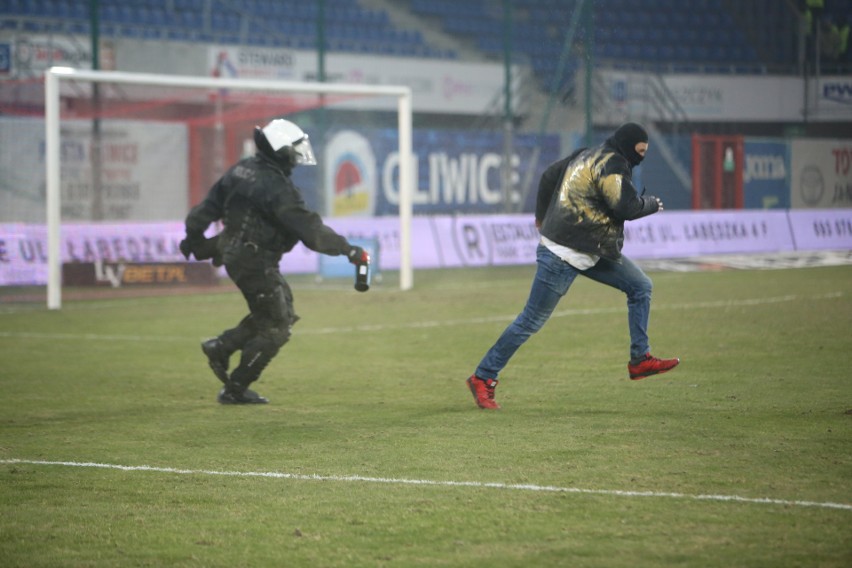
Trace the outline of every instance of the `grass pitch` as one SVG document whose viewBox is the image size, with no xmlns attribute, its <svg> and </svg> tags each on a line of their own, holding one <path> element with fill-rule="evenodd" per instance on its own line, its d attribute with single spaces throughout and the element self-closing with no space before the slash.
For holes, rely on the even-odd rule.
<svg viewBox="0 0 852 568">
<path fill-rule="evenodd" d="M 32 306 L 0 305 L 0 386 L 0 563 L 4 566 L 398 566 L 747 567 L 852 566 L 852 339 L 852 266 L 793 270 L 651 274 L 655 285 L 650 334 L 655 355 L 682 357 L 680 368 L 659 377 L 630 382 L 626 369 L 628 339 L 624 298 L 619 292 L 579 279 L 543 330 L 523 346 L 502 375 L 496 395 L 503 411 L 477 410 L 463 380 L 524 304 L 535 267 L 418 272 L 415 290 L 401 294 L 390 281 L 362 295 L 348 286 L 316 288 L 305 278 L 292 278 L 300 320 L 293 336 L 255 387 L 272 402 L 263 407 L 222 407 L 214 402 L 219 384 L 207 367 L 198 342 L 235 324 L 246 312 L 240 295 L 230 288 L 197 295 L 67 302 L 59 313 Z"/>
</svg>

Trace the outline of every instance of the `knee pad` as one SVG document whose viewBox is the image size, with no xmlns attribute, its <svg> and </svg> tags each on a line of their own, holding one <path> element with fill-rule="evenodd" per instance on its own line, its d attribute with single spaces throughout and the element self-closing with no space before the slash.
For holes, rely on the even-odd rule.
<svg viewBox="0 0 852 568">
<path fill-rule="evenodd" d="M 270 328 L 261 334 L 261 336 L 265 336 L 270 345 L 274 345 L 276 349 L 280 349 L 289 340 L 291 333 L 291 325 L 288 320 L 281 325 Z"/>
<path fill-rule="evenodd" d="M 244 387 L 257 380 L 264 369 L 278 353 L 283 345 L 290 339 L 290 329 L 289 325 L 264 328 L 253 338 L 245 344 L 242 350 L 239 366 L 234 370 L 231 376 L 232 381 Z"/>
<path fill-rule="evenodd" d="M 244 347 L 241 353 L 240 362 L 236 369 L 231 373 L 231 381 L 242 387 L 246 387 L 250 384 L 258 379 L 263 371 L 280 350 L 280 345 L 278 345 L 268 337 L 264 335 L 259 335 L 247 343 Z"/>
</svg>

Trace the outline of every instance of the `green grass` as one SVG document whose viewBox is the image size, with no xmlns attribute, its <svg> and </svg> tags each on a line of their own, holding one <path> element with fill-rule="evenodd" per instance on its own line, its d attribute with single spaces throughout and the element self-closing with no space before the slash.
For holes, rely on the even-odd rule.
<svg viewBox="0 0 852 568">
<path fill-rule="evenodd" d="M 525 301 L 534 268 L 514 268 L 419 272 L 415 290 L 401 294 L 390 281 L 366 294 L 312 286 L 307 278 L 292 278 L 300 320 L 293 337 L 255 387 L 273 402 L 263 407 L 223 407 L 214 403 L 218 385 L 197 347 L 200 340 L 236 323 L 245 311 L 241 296 L 229 288 L 198 295 L 68 302 L 56 313 L 32 306 L 0 305 L 0 386 L 0 563 L 4 566 L 346 566 L 542 566 L 639 567 L 678 566 L 852 566 L 852 510 L 793 502 L 852 504 L 852 293 L 852 267 L 698 273 L 656 273 L 650 338 L 656 355 L 682 357 L 681 367 L 669 374 L 636 382 L 627 379 L 627 313 L 621 293 L 580 279 L 549 323 L 521 349 L 504 372 L 497 393 L 502 412 L 477 410 L 463 381 Z M 146 471 L 40 464 L 34 461 L 93 463 L 186 470 Z M 436 485 L 333 479 L 346 476 L 442 482 Z M 211 472 L 284 472 L 297 478 L 215 475 Z M 514 484 L 600 491 L 589 493 L 511 488 Z M 498 483 L 499 487 L 452 485 L 443 482 Z M 695 498 L 701 495 L 741 497 L 746 501 Z M 763 497 L 787 503 L 749 502 Z"/>
</svg>

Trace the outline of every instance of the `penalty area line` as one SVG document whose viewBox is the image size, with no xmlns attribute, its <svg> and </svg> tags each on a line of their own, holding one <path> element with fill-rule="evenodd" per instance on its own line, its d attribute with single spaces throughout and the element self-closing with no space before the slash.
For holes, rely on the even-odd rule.
<svg viewBox="0 0 852 568">
<path fill-rule="evenodd" d="M 418 479 L 370 477 L 354 475 L 339 475 L 297 474 L 282 472 L 247 472 L 181 469 L 168 467 L 140 466 L 86 462 L 56 461 L 13 459 L 0 459 L 0 463 L 7 464 L 93 468 L 134 472 L 136 471 L 186 475 L 284 479 L 304 481 L 349 482 L 397 485 L 405 485 L 445 487 L 460 487 L 486 489 L 624 497 L 666 498 L 697 501 L 710 501 L 749 504 L 776 505 L 790 507 L 803 507 L 844 510 L 852 511 L 852 504 L 768 498 L 751 498 L 732 495 L 693 494 L 670 492 L 612 490 L 552 486 L 529 484 L 516 484 L 493 482 L 425 480 Z"/>
</svg>

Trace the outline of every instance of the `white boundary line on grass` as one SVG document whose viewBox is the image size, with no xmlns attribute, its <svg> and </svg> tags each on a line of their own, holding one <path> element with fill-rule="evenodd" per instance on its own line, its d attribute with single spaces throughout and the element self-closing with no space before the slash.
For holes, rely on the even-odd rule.
<svg viewBox="0 0 852 568">
<path fill-rule="evenodd" d="M 369 477 L 353 475 L 338 476 L 334 475 L 296 474 L 277 472 L 251 472 L 196 470 L 148 466 L 132 466 L 87 462 L 52 461 L 13 459 L 0 459 L 0 463 L 75 467 L 190 475 L 269 478 L 308 481 L 353 482 L 400 485 L 413 485 L 447 487 L 460 487 L 538 492 L 564 493 L 624 497 L 649 497 L 683 499 L 687 500 L 729 502 L 749 504 L 760 504 L 845 510 L 852 511 L 852 504 L 766 498 L 750 498 L 731 495 L 691 494 L 668 492 L 589 489 L 528 484 L 512 484 L 493 482 L 459 481 L 441 481 L 416 479 Z"/>
<path fill-rule="evenodd" d="M 368 324 L 356 326 L 306 329 L 297 328 L 294 333 L 298 335 L 325 335 L 339 333 L 382 331 L 401 329 L 411 329 L 507 322 L 513 321 L 518 315 L 499 315 L 460 319 L 416 321 L 398 324 Z M 763 298 L 756 298 L 737 300 L 724 300 L 653 306 L 653 311 L 672 310 L 715 309 L 783 303 L 800 300 L 805 301 L 836 299 L 844 296 L 843 292 L 838 291 L 812 296 L 789 295 Z M 156 336 L 121 335 L 111 334 L 107 335 L 83 333 L 42 333 L 18 331 L 0 331 L 0 337 L 59 339 L 77 339 L 131 341 L 184 341 L 186 337 L 160 335 Z M 555 311 L 550 318 L 621 313 L 627 311 L 625 306 L 608 308 L 574 309 Z"/>
</svg>

